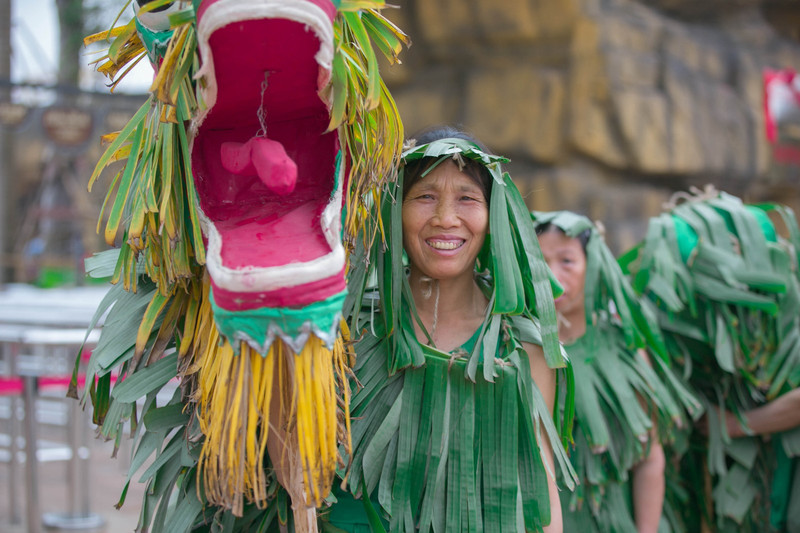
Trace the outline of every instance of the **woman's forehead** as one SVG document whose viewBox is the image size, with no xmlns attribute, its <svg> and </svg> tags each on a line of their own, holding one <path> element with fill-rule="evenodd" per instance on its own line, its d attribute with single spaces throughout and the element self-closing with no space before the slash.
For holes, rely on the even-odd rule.
<svg viewBox="0 0 800 533">
<path fill-rule="evenodd" d="M 422 187 L 427 188 L 454 188 L 460 190 L 481 190 L 480 184 L 472 177 L 459 169 L 457 165 L 451 160 L 446 160 L 439 164 L 432 170 L 418 180 L 411 188 L 414 189 Z"/>
<path fill-rule="evenodd" d="M 563 252 L 576 250 L 582 252 L 582 245 L 578 238 L 569 236 L 557 227 L 552 226 L 538 236 L 541 247 L 550 249 L 555 252 Z"/>
</svg>

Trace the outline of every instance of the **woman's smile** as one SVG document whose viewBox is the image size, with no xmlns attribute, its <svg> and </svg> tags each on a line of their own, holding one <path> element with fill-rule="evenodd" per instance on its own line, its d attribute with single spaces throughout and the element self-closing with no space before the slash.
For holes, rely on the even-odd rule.
<svg viewBox="0 0 800 533">
<path fill-rule="evenodd" d="M 425 240 L 428 245 L 436 250 L 444 251 L 448 251 L 455 250 L 463 246 L 466 241 L 462 239 L 434 238 Z"/>
</svg>

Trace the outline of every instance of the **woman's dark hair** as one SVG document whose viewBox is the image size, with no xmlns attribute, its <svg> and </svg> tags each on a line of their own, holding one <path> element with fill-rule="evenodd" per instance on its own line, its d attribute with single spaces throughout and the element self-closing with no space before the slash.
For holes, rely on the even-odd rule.
<svg viewBox="0 0 800 533">
<path fill-rule="evenodd" d="M 541 235 L 549 231 L 557 231 L 564 235 L 568 235 L 561 227 L 557 226 L 551 222 L 546 222 L 537 226 L 535 230 L 537 236 Z M 591 229 L 587 228 L 574 237 L 580 242 L 585 258 L 587 255 L 586 253 L 588 242 L 591 236 Z"/>
<path fill-rule="evenodd" d="M 449 126 L 439 126 L 422 131 L 413 137 L 417 147 L 435 141 L 448 138 L 455 138 L 465 140 L 473 144 L 483 152 L 487 154 L 492 154 L 482 143 L 468 133 Z M 490 200 L 492 178 L 487 168 L 477 161 L 467 158 L 463 158 L 464 164 L 462 172 L 471 178 L 474 182 L 480 186 L 487 202 Z M 405 165 L 404 176 L 404 199 L 406 194 L 413 186 L 438 159 L 433 157 L 427 157 L 409 162 Z"/>
</svg>

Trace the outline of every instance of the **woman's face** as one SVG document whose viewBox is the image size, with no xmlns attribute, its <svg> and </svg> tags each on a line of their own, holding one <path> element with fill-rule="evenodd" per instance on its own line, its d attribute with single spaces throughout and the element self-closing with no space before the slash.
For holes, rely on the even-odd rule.
<svg viewBox="0 0 800 533">
<path fill-rule="evenodd" d="M 564 289 L 564 293 L 555 300 L 555 307 L 563 316 L 572 316 L 575 312 L 584 310 L 584 293 L 586 269 L 586 257 L 579 239 L 568 236 L 559 230 L 552 228 L 539 235 L 539 242 L 545 260 L 555 276 Z"/>
<path fill-rule="evenodd" d="M 440 280 L 451 279 L 465 274 L 471 276 L 477 256 L 483 244 L 488 228 L 488 205 L 480 185 L 461 171 L 452 160 L 446 160 L 414 184 L 405 196 L 402 212 L 404 246 L 408 256 L 411 268 L 428 277 Z"/>
</svg>

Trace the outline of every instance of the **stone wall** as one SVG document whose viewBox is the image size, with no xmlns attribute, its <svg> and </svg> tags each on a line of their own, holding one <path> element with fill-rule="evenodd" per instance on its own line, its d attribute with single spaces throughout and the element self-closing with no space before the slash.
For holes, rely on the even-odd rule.
<svg viewBox="0 0 800 533">
<path fill-rule="evenodd" d="M 572 209 L 604 222 L 610 246 L 620 252 L 641 238 L 649 216 L 655 215 L 674 191 L 710 183 L 749 201 L 780 200 L 800 211 L 800 167 L 776 163 L 764 135 L 761 74 L 764 68 L 800 68 L 800 44 L 774 25 L 775 14 L 800 16 L 800 6 L 773 1 L 746 0 L 699 3 L 693 0 L 435 0 L 406 0 L 391 15 L 408 33 L 414 43 L 404 55 L 404 64 L 385 71 L 409 133 L 443 122 L 462 126 L 513 161 L 509 168 L 532 209 Z M 714 9 L 696 9 L 701 4 Z"/>
</svg>

